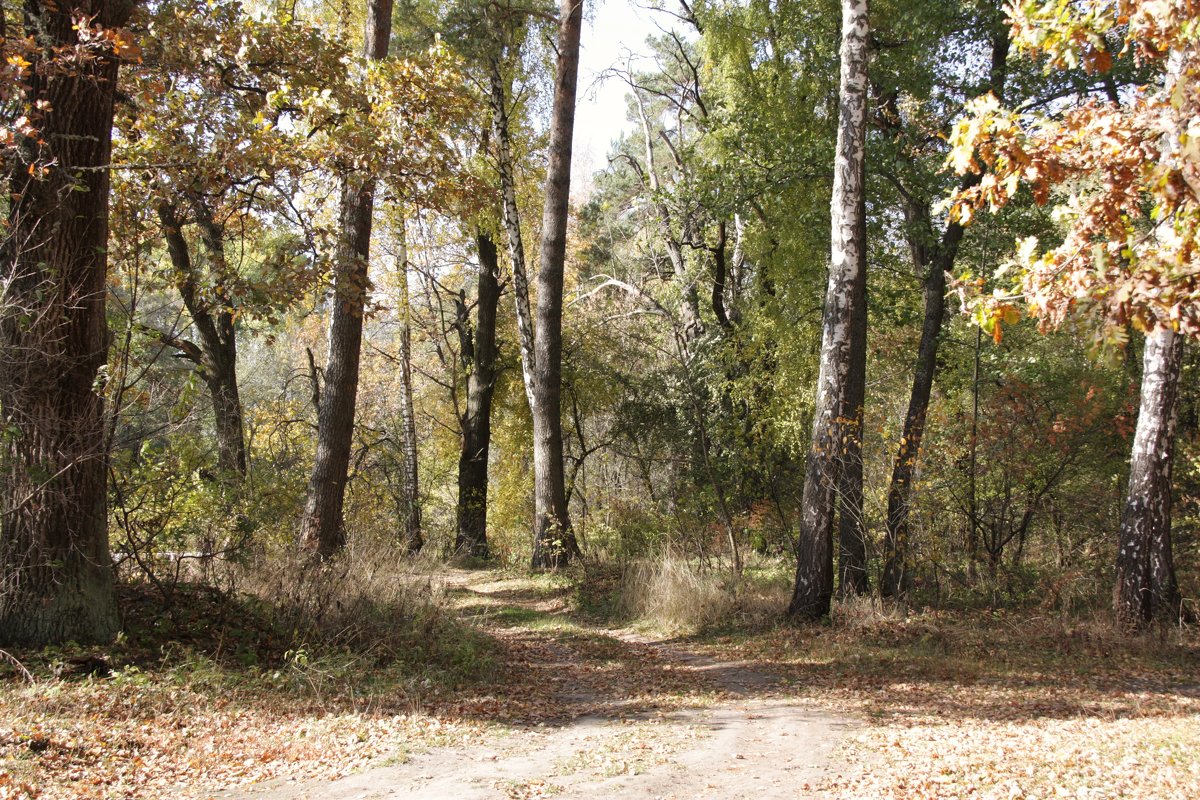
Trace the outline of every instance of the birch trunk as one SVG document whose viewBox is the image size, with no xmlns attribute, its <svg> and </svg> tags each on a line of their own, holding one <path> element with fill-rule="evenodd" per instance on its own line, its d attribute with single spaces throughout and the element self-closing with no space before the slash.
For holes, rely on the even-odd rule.
<svg viewBox="0 0 1200 800">
<path fill-rule="evenodd" d="M 343 514 L 345 493 L 352 442 L 360 363 L 364 307 L 369 285 L 368 269 L 373 207 L 376 183 L 373 178 L 352 174 L 345 177 L 341 195 L 340 230 L 335 256 L 332 314 L 324 389 L 320 394 L 316 459 L 309 483 L 305 508 L 300 525 L 299 541 L 301 548 L 323 559 L 330 558 L 345 545 Z M 364 55 L 368 59 L 381 60 L 387 56 L 390 39 L 393 0 L 368 0 Z"/>
<path fill-rule="evenodd" d="M 634 96 L 643 132 L 645 168 L 649 188 L 654 201 L 655 212 L 675 280 L 681 294 L 679 318 L 681 342 L 684 358 L 688 358 L 695 341 L 702 334 L 703 330 L 699 309 L 699 297 L 694 281 L 690 280 L 680 239 L 673 234 L 670 209 L 662 196 L 662 189 L 653 144 L 653 131 L 643 98 L 636 90 Z"/>
<path fill-rule="evenodd" d="M 845 405 L 854 340 L 854 287 L 860 271 L 863 227 L 861 223 L 864 167 L 869 22 L 867 0 L 843 0 L 839 118 L 831 208 L 832 224 L 831 262 L 825 302 L 821 355 L 812 436 L 801 503 L 800 531 L 796 547 L 797 567 L 795 586 L 788 614 L 813 620 L 828 615 L 833 589 L 832 535 L 835 494 L 844 430 L 839 418 Z"/>
<path fill-rule="evenodd" d="M 397 267 L 398 308 L 400 319 L 399 354 L 401 385 L 401 413 L 403 438 L 404 474 L 404 522 L 403 541 L 408 553 L 414 554 L 420 551 L 424 544 L 419 483 L 418 450 L 413 393 L 410 296 L 409 292 L 407 248 L 403 219 L 400 224 L 400 247 Z"/>
<path fill-rule="evenodd" d="M 1129 487 L 1119 533 L 1114 607 L 1119 624 L 1129 628 L 1142 628 L 1153 619 L 1176 620 L 1180 613 L 1180 596 L 1176 581 L 1171 544 L 1171 488 L 1177 403 L 1183 350 L 1183 337 L 1166 328 L 1146 335 L 1139 413 L 1130 463 Z"/>
<path fill-rule="evenodd" d="M 501 211 L 513 274 L 514 294 L 523 381 L 531 411 L 537 401 L 534 390 L 535 337 L 529 293 L 528 275 L 516 191 L 515 166 L 512 158 L 511 135 L 507 106 L 508 100 L 499 60 L 494 58 L 490 64 L 489 75 L 490 101 L 492 113 L 492 131 L 496 144 L 497 168 L 501 186 Z"/>
</svg>

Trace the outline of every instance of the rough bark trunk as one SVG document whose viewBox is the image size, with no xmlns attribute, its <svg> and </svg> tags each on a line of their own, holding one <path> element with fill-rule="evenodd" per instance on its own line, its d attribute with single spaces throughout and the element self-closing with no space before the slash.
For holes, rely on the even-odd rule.
<svg viewBox="0 0 1200 800">
<path fill-rule="evenodd" d="M 497 307 L 500 295 L 498 255 L 496 245 L 489 234 L 481 231 L 476 236 L 479 264 L 475 327 L 470 342 L 464 340 L 462 350 L 468 359 L 467 400 L 465 412 L 461 421 L 462 445 L 459 462 L 458 486 L 456 553 L 486 559 L 489 554 L 486 532 L 487 512 L 488 464 L 490 442 L 490 420 L 495 381 Z"/>
<path fill-rule="evenodd" d="M 239 483 L 245 476 L 247 468 L 243 426 L 243 415 L 236 372 L 237 360 L 236 330 L 229 302 L 218 294 L 218 308 L 215 312 L 200 298 L 188 244 L 182 233 L 182 221 L 176 209 L 164 202 L 157 210 L 175 274 L 174 281 L 195 328 L 200 342 L 198 354 L 189 346 L 190 342 L 168 341 L 197 365 L 198 372 L 208 388 L 214 415 L 214 425 L 218 446 L 218 468 L 224 480 L 232 477 Z M 210 215 L 204 215 L 210 228 L 202 237 L 214 265 L 224 265 L 223 239 L 218 234 Z"/>
<path fill-rule="evenodd" d="M 889 488 L 884 549 L 884 568 L 880 583 L 881 594 L 885 597 L 899 596 L 908 590 L 909 576 L 907 569 L 908 549 L 910 536 L 909 517 L 913 494 L 913 484 L 936 370 L 938 346 L 945 313 L 946 273 L 953 268 L 964 231 L 958 223 L 948 223 L 939 243 L 932 244 L 931 209 L 929 201 L 908 197 L 904 208 L 913 267 L 923 277 L 924 317 L 914 370 L 909 402 L 893 467 Z M 1008 26 L 999 26 L 994 30 L 988 85 L 997 96 L 1003 97 L 1010 44 Z M 964 187 L 978 183 L 980 176 L 966 178 Z"/>
<path fill-rule="evenodd" d="M 1176 581 L 1171 546 L 1171 488 L 1176 410 L 1184 340 L 1180 334 L 1164 329 L 1146 336 L 1139 414 L 1131 457 L 1129 487 L 1119 533 L 1114 604 L 1118 622 L 1128 628 L 1141 628 L 1154 619 L 1177 620 L 1180 613 L 1180 596 Z"/>
<path fill-rule="evenodd" d="M 340 231 L 335 255 L 332 312 L 324 390 L 320 394 L 316 459 L 308 487 L 306 504 L 300 526 L 299 541 L 301 547 L 324 560 L 332 556 L 345 545 L 343 510 L 354 424 L 365 301 L 369 286 L 368 268 L 375 179 L 352 173 L 345 178 L 341 196 Z M 367 59 L 380 60 L 386 57 L 390 39 L 392 0 L 368 0 L 364 53 Z"/>
<path fill-rule="evenodd" d="M 853 345 L 854 287 L 860 269 L 863 228 L 859 220 L 863 207 L 859 197 L 863 191 L 869 21 L 867 0 L 843 0 L 839 118 L 832 201 L 832 254 L 825 303 L 821 355 L 812 436 L 801 503 L 800 531 L 796 547 L 797 559 L 796 583 L 788 614 L 812 620 L 828 615 L 833 589 L 832 535 L 835 489 L 844 428 L 839 419 L 844 408 Z"/>
<path fill-rule="evenodd" d="M 113 104 L 119 62 L 104 53 L 60 69 L 53 63 L 37 63 L 29 70 L 27 107 L 45 101 L 50 105 L 40 123 L 42 141 L 19 139 L 8 176 L 8 225 L 0 254 L 6 291 L 0 314 L 0 423 L 5 431 L 0 450 L 0 644 L 42 645 L 67 641 L 100 642 L 112 639 L 119 627 L 107 534 L 106 467 L 103 402 L 96 385 L 100 369 L 106 362 L 105 282 L 107 267 L 109 174 Z M 69 6 L 33 1 L 24 4 L 26 34 L 37 40 L 39 53 L 69 51 L 78 41 L 72 18 L 77 8 L 96 26 L 123 26 L 133 5 L 103 0 L 85 0 Z M 42 176 L 36 163 L 49 167 Z"/>
<path fill-rule="evenodd" d="M 565 566 L 580 553 L 571 524 L 566 498 L 561 417 L 561 376 L 563 291 L 576 91 L 584 0 L 561 0 L 558 40 L 558 55 L 552 113 L 538 282 L 533 391 L 536 401 L 533 408 L 535 515 L 532 567 L 555 569 Z"/>
<path fill-rule="evenodd" d="M 858 270 L 852 286 L 851 337 L 844 408 L 840 415 L 845 425 L 838 486 L 839 594 L 842 598 L 865 594 L 869 589 L 867 566 L 864 504 L 862 445 L 865 399 L 868 324 L 865 195 L 865 190 L 859 197 L 860 250 Z"/>
<path fill-rule="evenodd" d="M 404 545 L 410 554 L 418 553 L 424 545 L 419 482 L 418 450 L 413 392 L 410 311 L 407 247 L 402 221 L 400 229 L 401 242 L 398 269 L 399 312 L 401 320 L 399 351 L 401 386 L 401 411 L 403 434 L 405 520 L 403 536 Z"/>
<path fill-rule="evenodd" d="M 937 348 L 944 317 L 946 281 L 940 260 L 928 267 L 924 282 L 924 318 L 915 366 L 910 398 L 897 453 L 894 459 L 891 481 L 889 488 L 884 552 L 885 562 L 880 588 L 884 597 L 902 595 L 909 582 L 906 567 L 909 532 L 909 513 L 912 495 L 912 482 L 921 445 L 936 367 Z"/>
</svg>

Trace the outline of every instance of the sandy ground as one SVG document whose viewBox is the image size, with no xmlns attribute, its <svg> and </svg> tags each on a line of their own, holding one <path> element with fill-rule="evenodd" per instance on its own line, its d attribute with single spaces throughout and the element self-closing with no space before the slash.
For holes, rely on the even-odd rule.
<svg viewBox="0 0 1200 800">
<path fill-rule="evenodd" d="M 817 790 L 831 768 L 830 757 L 842 736 L 856 726 L 855 720 L 791 701 L 776 691 L 774 679 L 744 663 L 718 661 L 689 652 L 672 643 L 651 640 L 627 631 L 605 631 L 609 636 L 651 653 L 670 668 L 718 690 L 709 704 L 664 711 L 632 711 L 614 698 L 604 698 L 568 679 L 556 691 L 565 706 L 583 709 L 584 713 L 563 721 L 529 727 L 497 729 L 484 744 L 399 755 L 387 763 L 329 783 L 274 782 L 202 796 L 230 800 L 364 800 L 380 798 L 452 798 L 462 800 L 501 798 L 750 798 L 754 800 L 819 797 Z M 574 649 L 555 643 L 548 633 L 547 650 L 556 657 L 560 674 L 569 676 L 588 667 Z M 471 586 L 465 578 L 458 588 L 487 599 L 488 587 Z M 504 606 L 521 605 L 521 600 L 505 592 Z"/>
</svg>

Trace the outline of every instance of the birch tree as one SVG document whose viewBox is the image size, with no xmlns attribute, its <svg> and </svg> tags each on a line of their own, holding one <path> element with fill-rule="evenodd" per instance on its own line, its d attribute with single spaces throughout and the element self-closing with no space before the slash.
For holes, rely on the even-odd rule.
<svg viewBox="0 0 1200 800">
<path fill-rule="evenodd" d="M 1145 360 L 1127 498 L 1118 534 L 1114 610 L 1120 625 L 1136 629 L 1156 618 L 1175 619 L 1181 612 L 1171 550 L 1171 476 L 1182 339 L 1200 337 L 1200 249 L 1200 154 L 1191 135 L 1200 109 L 1200 46 L 1196 10 L 1191 3 L 1122 1 L 1110 4 L 1091 2 L 1066 7 L 1054 2 L 1027 2 L 1013 9 L 1013 38 L 1018 47 L 1043 56 L 1048 70 L 1082 66 L 1094 75 L 1112 69 L 1113 57 L 1108 38 L 1119 38 L 1136 60 L 1155 67 L 1162 82 L 1144 86 L 1125 101 L 1114 92 L 1103 100 L 1088 99 L 1053 116 L 1004 108 L 993 93 L 977 99 L 954 131 L 949 164 L 962 174 L 981 174 L 980 182 L 952 198 L 951 218 L 967 225 L 981 207 L 1004 207 L 1024 183 L 1040 205 L 1058 200 L 1064 240 L 1057 247 L 1043 248 L 1033 237 L 1021 241 L 1011 262 L 1002 266 L 993 294 L 972 299 L 976 319 L 999 341 L 1003 326 L 1027 311 L 1048 329 L 1073 316 L 1090 322 L 1101 344 L 1125 344 L 1130 327 L 1146 333 Z"/>
<path fill-rule="evenodd" d="M 869 21 L 867 0 L 843 0 L 840 60 L 839 115 L 831 207 L 831 257 L 825 301 L 821 354 L 812 433 L 800 510 L 800 529 L 796 546 L 797 572 L 789 615 L 815 620 L 828 614 L 833 590 L 832 534 L 840 460 L 847 427 L 843 420 L 853 354 L 856 286 L 862 268 L 865 227 L 861 224 L 864 169 Z"/>
<path fill-rule="evenodd" d="M 503 46 L 493 53 L 489 65 L 489 90 L 501 188 L 502 214 L 512 267 L 523 379 L 533 421 L 534 512 L 532 565 L 536 568 L 561 568 L 580 553 L 571 524 L 566 491 L 561 414 L 561 381 L 563 288 L 576 91 L 584 0 L 562 0 L 558 19 L 557 54 L 537 282 L 535 320 L 519 216 L 508 109 L 508 94 L 503 75 Z"/>
</svg>

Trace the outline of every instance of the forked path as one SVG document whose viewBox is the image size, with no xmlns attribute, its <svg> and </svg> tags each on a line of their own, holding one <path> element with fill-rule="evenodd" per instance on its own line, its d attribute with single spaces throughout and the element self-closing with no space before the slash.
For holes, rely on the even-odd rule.
<svg viewBox="0 0 1200 800">
<path fill-rule="evenodd" d="M 447 588 L 462 613 L 498 639 L 505 654 L 497 692 L 459 705 L 497 722 L 482 744 L 431 749 L 332 782 L 266 785 L 217 795 L 237 800 L 364 800 L 380 798 L 451 798 L 458 800 L 505 798 L 751 798 L 756 799 L 821 797 L 818 788 L 830 768 L 830 754 L 855 721 L 786 697 L 773 678 L 750 663 L 725 661 L 687 651 L 678 645 L 581 623 L 567 613 L 561 591 L 540 589 L 526 582 L 455 572 L 447 577 Z"/>
</svg>

